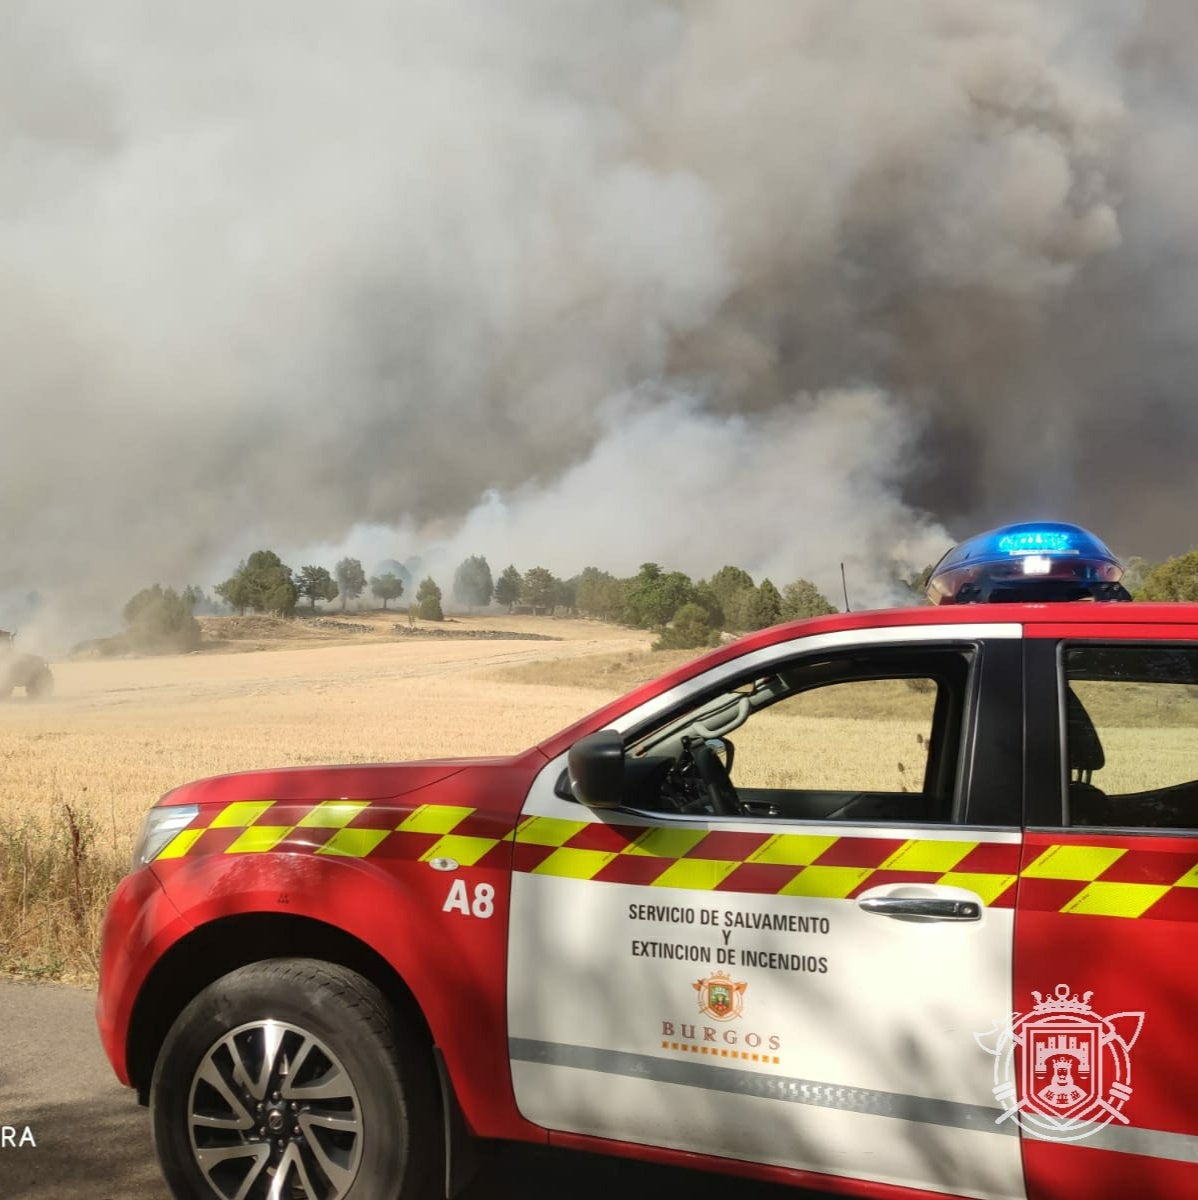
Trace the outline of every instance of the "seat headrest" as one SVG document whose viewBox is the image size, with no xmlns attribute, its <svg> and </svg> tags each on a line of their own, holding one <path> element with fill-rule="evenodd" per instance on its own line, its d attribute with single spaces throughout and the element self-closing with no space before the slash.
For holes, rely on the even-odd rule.
<svg viewBox="0 0 1198 1200">
<path fill-rule="evenodd" d="M 1102 769 L 1105 764 L 1105 754 L 1097 731 L 1088 713 L 1072 688 L 1068 688 L 1066 696 L 1066 718 L 1067 722 L 1066 737 L 1068 752 L 1068 764 L 1070 771 L 1092 772 Z"/>
</svg>

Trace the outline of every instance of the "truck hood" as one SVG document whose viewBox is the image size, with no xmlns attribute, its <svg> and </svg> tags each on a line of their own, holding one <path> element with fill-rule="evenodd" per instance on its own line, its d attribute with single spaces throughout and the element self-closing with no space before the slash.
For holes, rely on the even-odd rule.
<svg viewBox="0 0 1198 1200">
<path fill-rule="evenodd" d="M 235 773 L 203 779 L 174 788 L 160 799 L 158 805 L 211 804 L 259 800 L 313 802 L 332 799 L 379 800 L 395 798 L 445 779 L 468 768 L 490 768 L 506 766 L 518 760 L 506 758 L 463 758 L 387 764 L 369 764 L 284 768 Z"/>
</svg>

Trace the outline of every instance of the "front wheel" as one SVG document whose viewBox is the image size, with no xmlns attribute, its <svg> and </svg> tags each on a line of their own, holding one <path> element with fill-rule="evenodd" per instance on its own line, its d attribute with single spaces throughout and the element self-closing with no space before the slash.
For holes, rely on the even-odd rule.
<svg viewBox="0 0 1198 1200">
<path fill-rule="evenodd" d="M 433 1068 L 425 1046 L 400 1025 L 378 989 L 360 975 L 339 966 L 305 959 L 274 959 L 242 967 L 211 984 L 186 1007 L 167 1034 L 150 1085 L 154 1141 L 166 1180 L 179 1200 L 400 1200 L 424 1196 L 435 1166 L 439 1104 Z"/>
</svg>

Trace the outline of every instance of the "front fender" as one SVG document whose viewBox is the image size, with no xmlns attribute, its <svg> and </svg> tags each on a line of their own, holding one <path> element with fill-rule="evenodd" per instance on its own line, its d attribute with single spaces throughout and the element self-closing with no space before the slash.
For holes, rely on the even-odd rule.
<svg viewBox="0 0 1198 1200">
<path fill-rule="evenodd" d="M 232 915 L 283 914 L 324 923 L 364 944 L 386 961 L 405 982 L 423 1013 L 452 1078 L 460 1104 L 472 1128 L 489 1136 L 513 1136 L 494 1132 L 496 1119 L 515 1112 L 507 1053 L 505 987 L 511 842 L 504 844 L 505 865 L 464 867 L 452 872 L 438 871 L 419 861 L 392 865 L 316 855 L 272 854 L 168 863 L 155 868 L 166 894 L 187 927 L 197 929 Z M 481 884 L 493 888 L 488 917 L 446 908 L 454 883 L 460 880 L 469 905 Z"/>
<path fill-rule="evenodd" d="M 442 786 L 422 789 L 411 799 L 298 806 L 284 802 L 229 805 L 214 812 L 204 805 L 192 825 L 154 861 L 151 869 L 183 928 L 199 930 L 230 917 L 268 914 L 310 919 L 360 942 L 388 963 L 414 996 L 442 1055 L 467 1121 L 480 1136 L 528 1139 L 542 1132 L 518 1116 L 512 1091 L 506 1032 L 506 956 L 514 825 L 536 760 L 519 769 L 467 769 Z M 346 805 L 355 809 L 352 820 L 346 820 Z"/>
</svg>

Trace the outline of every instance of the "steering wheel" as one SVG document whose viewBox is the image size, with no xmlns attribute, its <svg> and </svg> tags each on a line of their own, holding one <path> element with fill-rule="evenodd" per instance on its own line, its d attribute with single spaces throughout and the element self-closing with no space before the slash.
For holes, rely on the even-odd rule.
<svg viewBox="0 0 1198 1200">
<path fill-rule="evenodd" d="M 740 815 L 739 798 L 728 772 L 718 756 L 703 739 L 696 739 L 689 744 L 688 749 L 695 768 L 706 789 L 714 814 L 732 816 Z"/>
</svg>

